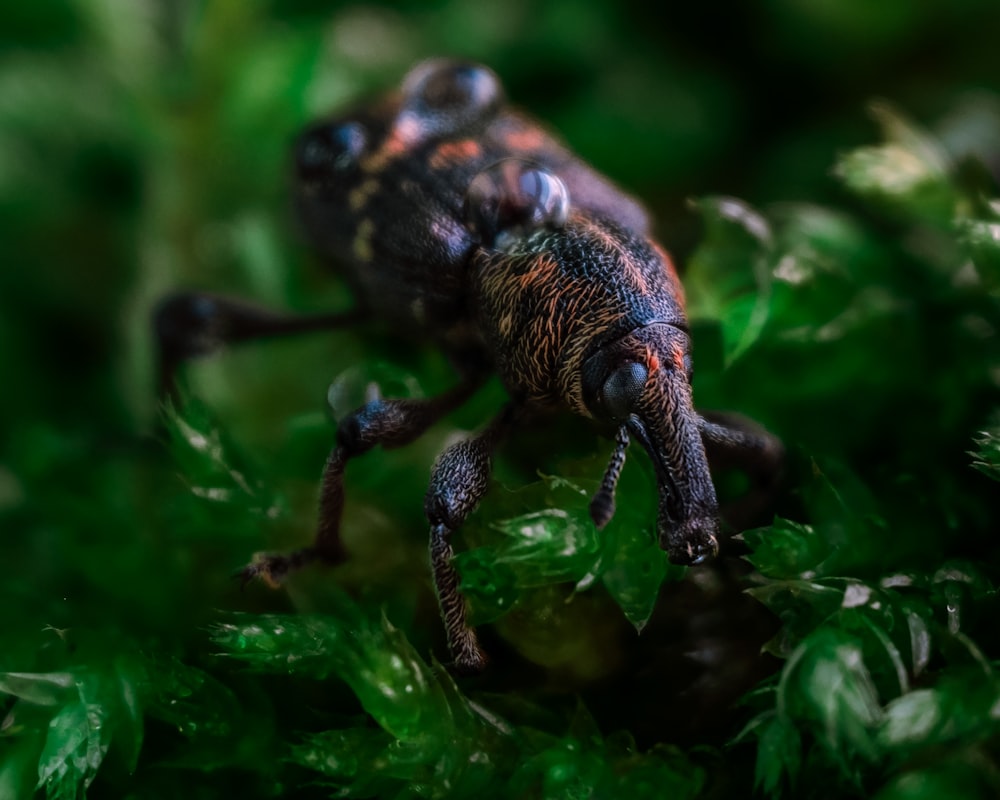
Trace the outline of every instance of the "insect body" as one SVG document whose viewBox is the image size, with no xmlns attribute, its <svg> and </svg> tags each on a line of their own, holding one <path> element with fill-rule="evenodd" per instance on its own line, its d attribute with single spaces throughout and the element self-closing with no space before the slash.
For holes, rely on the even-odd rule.
<svg viewBox="0 0 1000 800">
<path fill-rule="evenodd" d="M 672 561 L 695 565 L 717 554 L 719 542 L 718 506 L 708 466 L 709 453 L 744 467 L 753 477 L 771 473 L 782 451 L 775 438 L 737 417 L 699 415 L 692 406 L 690 345 L 681 286 L 667 254 L 649 237 L 647 216 L 641 206 L 576 157 L 534 121 L 507 105 L 497 77 L 483 66 L 436 59 L 414 67 L 398 91 L 350 115 L 316 123 L 300 137 L 296 150 L 295 202 L 309 239 L 352 285 L 361 308 L 349 314 L 298 318 L 272 314 L 237 302 L 200 294 L 178 294 L 161 304 L 156 322 L 167 379 L 178 361 L 230 341 L 303 330 L 331 328 L 371 316 L 390 323 L 406 335 L 422 334 L 449 354 L 461 378 L 455 387 L 436 398 L 371 400 L 342 421 L 323 475 L 318 532 L 313 545 L 290 555 L 260 555 L 243 574 L 273 582 L 313 559 L 335 563 L 344 557 L 339 537 L 345 463 L 375 446 L 394 447 L 408 443 L 467 399 L 494 370 L 505 384 L 511 400 L 481 432 L 444 450 L 434 466 L 424 508 L 431 528 L 430 561 L 451 650 L 459 670 L 475 671 L 486 663 L 459 592 L 450 539 L 487 490 L 495 447 L 527 412 L 570 410 L 617 432 L 615 451 L 589 510 L 599 528 L 613 516 L 615 488 L 631 437 L 637 439 L 653 460 L 659 486 L 658 536 Z"/>
</svg>

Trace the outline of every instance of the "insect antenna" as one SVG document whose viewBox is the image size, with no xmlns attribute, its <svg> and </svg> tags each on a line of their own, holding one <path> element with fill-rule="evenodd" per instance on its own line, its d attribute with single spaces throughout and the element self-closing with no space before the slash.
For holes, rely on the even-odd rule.
<svg viewBox="0 0 1000 800">
<path fill-rule="evenodd" d="M 630 440 L 626 425 L 622 425 L 617 432 L 615 441 L 616 445 L 598 490 L 592 499 L 589 508 L 590 515 L 597 528 L 601 529 L 608 523 L 615 513 L 615 492 L 626 458 L 626 453 Z"/>
</svg>

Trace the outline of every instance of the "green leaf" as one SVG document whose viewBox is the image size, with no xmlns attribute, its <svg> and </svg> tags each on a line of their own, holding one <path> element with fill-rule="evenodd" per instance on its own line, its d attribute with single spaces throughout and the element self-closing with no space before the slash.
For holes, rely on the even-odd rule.
<svg viewBox="0 0 1000 800">
<path fill-rule="evenodd" d="M 115 746 L 121 754 L 127 770 L 134 773 L 138 762 L 144 739 L 144 709 L 143 704 L 145 688 L 142 684 L 143 672 L 138 660 L 130 655 L 121 655 L 115 662 L 115 677 L 109 689 L 114 695 L 113 700 L 116 713 L 118 728 L 115 735 Z"/>
<path fill-rule="evenodd" d="M 681 580 L 687 569 L 670 563 L 658 542 L 655 531 L 657 486 L 646 454 L 636 454 L 631 460 L 619 486 L 619 502 L 615 516 L 601 533 L 603 540 L 599 562 L 592 571 L 592 577 L 599 577 L 601 582 L 637 631 L 641 633 L 653 612 L 663 582 Z M 581 583 L 587 585 L 591 576 L 587 575 Z"/>
<path fill-rule="evenodd" d="M 905 694 L 889 703 L 885 709 L 885 717 L 878 734 L 880 742 L 886 748 L 929 742 L 931 736 L 942 723 L 945 715 L 940 692 L 932 689 L 922 689 Z"/>
<path fill-rule="evenodd" d="M 826 582 L 803 580 L 774 581 L 748 589 L 747 593 L 763 604 L 782 621 L 782 625 L 775 637 L 765 645 L 764 650 L 782 658 L 790 657 L 801 644 L 802 640 L 834 615 L 841 606 L 843 597 L 843 588 Z"/>
<path fill-rule="evenodd" d="M 887 705 L 883 722 L 877 735 L 883 749 L 901 762 L 914 758 L 914 754 L 929 753 L 951 746 L 966 747 L 995 737 L 1000 730 L 995 710 L 1000 699 L 1000 683 L 994 675 L 984 676 L 976 670 L 958 668 L 943 675 L 935 687 L 913 691 L 898 698 Z"/>
<path fill-rule="evenodd" d="M 142 682 L 143 709 L 147 717 L 163 723 L 182 737 L 181 743 L 174 746 L 165 760 L 174 766 L 206 770 L 235 766 L 265 772 L 273 769 L 273 763 L 261 758 L 273 746 L 269 716 L 271 707 L 258 696 L 237 694 L 234 688 L 205 671 L 168 657 L 162 657 L 146 664 Z M 252 717 L 256 724 L 249 724 Z"/>
<path fill-rule="evenodd" d="M 429 725 L 450 715 L 438 681 L 433 672 L 418 656 L 403 634 L 384 619 L 375 623 L 344 598 L 341 617 L 268 615 L 237 617 L 235 622 L 220 623 L 214 627 L 213 640 L 233 657 L 261 671 L 282 672 L 317 678 L 335 675 L 352 687 L 362 705 L 385 730 L 402 740 L 416 739 Z"/>
<path fill-rule="evenodd" d="M 1000 291 L 1000 211 L 995 216 L 987 219 L 961 218 L 955 222 L 959 239 L 975 266 L 979 277 L 988 290 L 995 292 Z M 993 204 L 1000 209 L 1000 200 L 994 200 Z"/>
<path fill-rule="evenodd" d="M 863 762 L 873 762 L 879 754 L 874 732 L 882 720 L 882 711 L 875 685 L 865 663 L 865 655 L 856 638 L 845 632 L 826 626 L 809 635 L 789 658 L 782 672 L 778 690 L 778 712 L 807 722 L 824 746 L 831 759 L 847 770 L 853 769 L 859 759 Z"/>
<path fill-rule="evenodd" d="M 975 458 L 971 466 L 994 480 L 1000 481 L 1000 415 L 995 415 L 993 419 L 988 426 L 973 437 L 976 449 L 970 453 Z"/>
<path fill-rule="evenodd" d="M 742 536 L 753 553 L 746 559 L 757 569 L 768 578 L 783 579 L 808 578 L 813 577 L 818 566 L 831 553 L 829 544 L 820 537 L 812 526 L 778 518 L 771 526 L 745 531 Z"/>
<path fill-rule="evenodd" d="M 470 607 L 470 617 L 474 625 L 495 621 L 509 611 L 521 595 L 516 572 L 510 565 L 497 562 L 495 548 L 483 547 L 458 553 L 453 562 L 460 575 L 460 589 Z"/>
<path fill-rule="evenodd" d="M 676 580 L 685 573 L 685 568 L 670 564 L 665 553 L 658 545 L 648 527 L 609 526 L 605 534 L 605 555 L 601 562 L 602 575 L 600 580 L 637 631 L 641 633 L 652 614 L 661 585 L 669 576 Z"/>
<path fill-rule="evenodd" d="M 9 734 L 0 741 L 0 797 L 11 800 L 28 800 L 36 796 L 37 774 L 40 751 L 44 741 L 44 733 L 40 731 L 22 731 L 16 737 Z M 9 725 L 12 714 L 4 721 Z"/>
<path fill-rule="evenodd" d="M 879 146 L 861 147 L 839 158 L 834 171 L 849 189 L 860 195 L 874 200 L 903 215 L 949 224 L 956 208 L 957 194 L 949 178 L 950 166 L 947 157 L 939 145 L 931 136 L 886 103 L 874 103 L 870 110 L 882 129 L 885 143 Z"/>
<path fill-rule="evenodd" d="M 873 800 L 939 800 L 943 798 L 960 798 L 964 800 L 988 800 L 997 796 L 997 780 L 982 767 L 974 763 L 956 761 L 952 763 L 937 763 L 926 766 L 917 766 L 892 778 L 885 787 L 873 796 Z"/>
<path fill-rule="evenodd" d="M 887 525 L 877 499 L 867 484 L 851 469 L 841 462 L 829 461 L 823 464 L 813 463 L 809 480 L 803 483 L 801 491 L 811 517 L 822 521 L 815 530 L 829 551 L 829 555 L 822 563 L 822 573 L 826 575 L 841 575 L 854 573 L 860 565 L 873 565 L 891 561 L 886 552 Z"/>
<path fill-rule="evenodd" d="M 75 681 L 73 674 L 69 672 L 45 673 L 9 673 L 0 673 L 0 692 L 19 698 L 29 703 L 47 706 L 58 705 L 74 693 Z"/>
<path fill-rule="evenodd" d="M 476 557 L 480 565 L 492 560 L 494 571 L 508 572 L 513 575 L 517 586 L 522 589 L 578 580 L 595 566 L 600 556 L 600 543 L 597 532 L 587 510 L 588 492 L 577 483 L 575 477 L 545 476 L 514 491 L 500 490 L 487 499 L 487 506 L 496 517 L 479 533 L 472 527 L 466 539 L 481 544 Z M 470 559 L 459 556 L 459 563 L 471 563 Z"/>
<path fill-rule="evenodd" d="M 483 544 L 456 557 L 464 589 L 468 589 L 475 619 L 484 621 L 498 619 L 526 595 L 524 590 L 574 581 L 581 592 L 600 580 L 633 625 L 640 631 L 650 617 L 663 580 L 680 578 L 685 570 L 670 565 L 651 531 L 655 520 L 656 490 L 647 461 L 639 454 L 629 462 L 618 488 L 619 508 L 605 530 L 598 532 L 589 515 L 588 504 L 596 483 L 594 479 L 576 477 L 592 473 L 597 461 L 591 457 L 564 462 L 562 476 L 550 476 L 487 502 L 490 508 L 506 511 L 530 509 L 489 523 L 488 532 L 469 531 L 467 538 Z"/>
<path fill-rule="evenodd" d="M 572 513 L 559 506 L 543 509 L 493 523 L 493 527 L 505 537 L 496 552 L 497 563 L 509 565 L 517 576 L 518 585 L 524 587 L 542 586 L 579 577 L 595 562 L 598 551 L 597 532 L 589 516 L 577 509 Z"/>
<path fill-rule="evenodd" d="M 647 800 L 664 797 L 691 798 L 698 796 L 707 781 L 704 771 L 678 750 L 664 745 L 658 745 L 645 753 L 639 751 L 629 737 L 609 737 L 603 742 L 597 734 L 585 738 L 569 737 L 555 741 L 521 761 L 509 784 L 504 796 L 558 798 L 568 800 L 585 797 L 625 797 Z"/>
<path fill-rule="evenodd" d="M 285 513 L 285 501 L 269 489 L 270 485 L 257 475 L 257 470 L 232 442 L 206 405 L 195 399 L 189 399 L 179 407 L 169 403 L 164 410 L 164 419 L 173 454 L 192 493 L 202 501 L 213 522 L 209 524 L 232 527 L 239 523 L 247 528 L 259 526 L 260 522 L 278 518 Z"/>
<path fill-rule="evenodd" d="M 385 733 L 355 728 L 344 728 L 310 737 L 292 752 L 295 761 L 323 773 L 351 796 L 394 793 L 409 785 L 420 795 L 440 786 L 450 787 L 446 796 L 474 796 L 496 786 L 496 770 L 509 767 L 508 754 L 513 744 L 508 723 L 469 702 L 458 690 L 448 674 L 438 666 L 432 668 L 419 658 L 403 634 L 384 619 L 374 623 L 344 598 L 342 605 L 343 618 L 308 616 L 255 616 L 216 626 L 215 641 L 258 670 L 316 676 L 336 675 L 349 685 L 364 708 Z"/>
<path fill-rule="evenodd" d="M 397 781 L 415 778 L 414 770 L 401 774 L 398 765 L 394 763 L 393 752 L 390 747 L 394 739 L 383 730 L 367 728 L 360 725 L 354 728 L 327 731 L 309 736 L 302 742 L 293 746 L 291 752 L 291 761 L 321 774 L 341 789 L 345 797 L 369 797 L 387 793 L 388 788 L 397 788 Z"/>
<path fill-rule="evenodd" d="M 81 796 L 93 780 L 110 745 L 111 730 L 108 724 L 108 709 L 100 703 L 87 702 L 82 698 L 63 706 L 51 720 L 38 766 L 38 787 L 45 787 L 48 797 L 54 800 Z"/>
<path fill-rule="evenodd" d="M 703 242 L 689 260 L 685 278 L 685 285 L 691 318 L 719 319 L 722 327 L 726 364 L 731 363 L 741 356 L 759 337 L 769 316 L 772 276 L 770 262 L 774 249 L 773 234 L 769 223 L 761 214 L 742 201 L 727 197 L 707 197 L 692 203 L 705 222 L 706 232 Z"/>
<path fill-rule="evenodd" d="M 802 747 L 801 736 L 794 723 L 789 719 L 780 715 L 774 715 L 760 724 L 753 732 L 758 740 L 758 747 L 755 771 L 755 789 L 762 790 L 767 796 L 780 796 L 783 787 L 793 788 L 801 768 L 802 756 Z"/>
</svg>

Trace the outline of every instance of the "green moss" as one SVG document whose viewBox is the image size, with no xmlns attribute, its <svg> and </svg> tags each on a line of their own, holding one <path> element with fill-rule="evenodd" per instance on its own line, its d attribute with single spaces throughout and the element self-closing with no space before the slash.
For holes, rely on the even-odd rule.
<svg viewBox="0 0 1000 800">
<path fill-rule="evenodd" d="M 997 499 L 1000 474 L 1000 159 L 995 4 L 985 0 L 930 4 L 742 4 L 725 30 L 695 4 L 656 14 L 615 3 L 358 4 L 48 0 L 0 9 L 0 613 L 0 798 L 426 797 L 744 797 L 994 797 L 1000 794 Z M 460 51 L 493 65 L 518 100 L 651 206 L 660 238 L 679 257 L 693 318 L 698 404 L 748 413 L 783 437 L 789 452 L 784 495 L 741 537 L 747 557 L 715 572 L 672 568 L 654 542 L 655 495 L 644 453 L 631 448 L 613 522 L 597 533 L 586 510 L 612 447 L 584 426 L 563 418 L 523 432 L 498 457 L 494 487 L 458 537 L 461 580 L 494 662 L 484 677 L 455 679 L 436 659 L 447 655 L 428 575 L 422 504 L 430 464 L 448 439 L 483 424 L 504 400 L 496 383 L 411 446 L 351 463 L 343 534 L 352 559 L 333 570 L 307 569 L 278 593 L 231 578 L 256 550 L 294 548 L 312 537 L 318 475 L 340 418 L 374 381 L 388 395 L 433 395 L 454 380 L 445 360 L 421 345 L 356 332 L 242 348 L 185 368 L 183 401 L 164 409 L 155 395 L 149 310 L 167 290 L 190 285 L 305 310 L 347 308 L 347 289 L 312 263 L 287 216 L 288 143 L 305 121 L 396 79 L 418 57 Z"/>
</svg>

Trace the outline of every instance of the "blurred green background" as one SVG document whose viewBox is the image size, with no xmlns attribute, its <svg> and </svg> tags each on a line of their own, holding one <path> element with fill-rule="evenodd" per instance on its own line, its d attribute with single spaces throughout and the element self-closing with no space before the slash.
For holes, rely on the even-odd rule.
<svg viewBox="0 0 1000 800">
<path fill-rule="evenodd" d="M 36 0 L 0 10 L 0 798 L 427 797 L 552 797 L 765 796 L 919 798 L 1000 795 L 996 607 L 1000 489 L 1000 68 L 996 48 L 1000 6 L 989 0 L 777 0 L 653 9 L 639 2 L 418 2 L 362 5 L 306 0 Z M 485 677 L 451 682 L 429 582 L 421 505 L 430 463 L 448 437 L 478 427 L 503 400 L 495 385 L 407 450 L 370 454 L 349 468 L 345 536 L 353 560 L 336 571 L 308 570 L 279 592 L 237 586 L 230 576 L 256 550 L 299 546 L 311 538 L 318 476 L 341 415 L 373 379 L 388 393 L 434 393 L 453 379 L 443 358 L 419 346 L 351 332 L 237 349 L 185 369 L 185 404 L 165 410 L 156 397 L 149 320 L 156 299 L 178 287 L 221 291 L 300 311 L 349 307 L 346 289 L 312 260 L 289 212 L 288 145 L 308 120 L 394 85 L 416 60 L 440 54 L 468 56 L 497 70 L 511 98 L 556 129 L 574 149 L 649 205 L 658 236 L 680 261 L 694 322 L 697 402 L 750 414 L 783 438 L 790 452 L 785 492 L 745 543 L 749 557 L 687 574 L 668 566 L 650 538 L 655 506 L 643 455 L 631 452 L 615 523 L 599 538 L 586 518 L 586 495 L 597 483 L 611 446 L 572 420 L 524 433 L 499 458 L 495 488 L 460 537 L 463 583 L 495 663 Z"/>
</svg>

